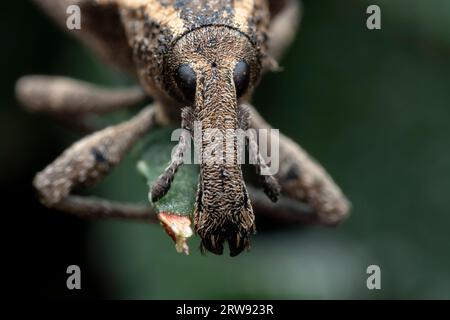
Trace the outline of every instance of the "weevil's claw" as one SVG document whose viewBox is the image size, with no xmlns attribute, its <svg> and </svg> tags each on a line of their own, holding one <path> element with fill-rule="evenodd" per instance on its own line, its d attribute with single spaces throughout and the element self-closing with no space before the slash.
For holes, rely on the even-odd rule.
<svg viewBox="0 0 450 320">
<path fill-rule="evenodd" d="M 250 247 L 250 241 L 248 236 L 242 236 L 238 233 L 233 237 L 229 237 L 228 239 L 228 243 L 230 252 L 230 256 L 233 257 L 238 255 L 245 249 L 249 249 Z"/>
<path fill-rule="evenodd" d="M 234 257 L 238 255 L 245 249 L 249 248 L 249 240 L 247 236 L 243 239 L 238 235 L 234 236 L 236 237 L 231 237 L 227 239 L 231 257 Z M 223 243 L 226 241 L 223 239 L 212 240 L 215 238 L 214 237 L 206 238 L 202 239 L 201 246 L 201 250 L 204 254 L 206 250 L 213 253 L 217 255 L 222 255 L 224 250 Z"/>
<path fill-rule="evenodd" d="M 218 232 L 216 231 L 204 234 L 201 230 L 199 234 L 202 239 L 201 246 L 201 250 L 204 254 L 206 250 L 211 252 L 217 255 L 222 255 L 224 248 L 223 244 L 227 240 L 229 248 L 231 257 L 237 256 L 243 251 L 250 248 L 250 241 L 249 237 L 251 233 L 254 233 L 254 227 L 249 232 L 242 230 L 236 230 L 236 227 L 229 223 L 226 223 Z"/>
<path fill-rule="evenodd" d="M 269 198 L 272 202 L 277 202 L 281 192 L 281 187 L 277 180 L 274 176 L 268 175 L 264 175 L 266 176 L 261 176 L 262 181 L 263 189 L 265 193 Z"/>
<path fill-rule="evenodd" d="M 213 235 L 211 235 L 203 238 L 202 237 L 201 248 L 201 252 L 204 253 L 207 251 L 211 252 L 217 255 L 222 255 L 223 253 L 223 239 L 217 238 Z"/>
<path fill-rule="evenodd" d="M 151 192 L 151 201 L 154 203 L 161 199 L 161 198 L 165 196 L 170 188 L 170 184 L 166 183 L 165 184 L 163 180 L 158 180 L 152 185 Z"/>
<path fill-rule="evenodd" d="M 175 175 L 176 169 L 173 169 L 171 165 L 165 172 L 161 174 L 158 178 L 153 184 L 151 190 L 151 200 L 153 203 L 156 202 L 166 195 L 170 189 L 173 179 Z"/>
</svg>

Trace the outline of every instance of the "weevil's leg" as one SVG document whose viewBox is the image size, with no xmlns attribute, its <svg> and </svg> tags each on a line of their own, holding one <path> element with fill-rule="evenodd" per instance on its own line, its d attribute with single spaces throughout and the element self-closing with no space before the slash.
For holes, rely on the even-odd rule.
<svg viewBox="0 0 450 320">
<path fill-rule="evenodd" d="M 73 214 L 81 218 L 99 219 L 116 218 L 139 221 L 154 223 L 158 222 L 156 214 L 152 207 L 133 203 L 120 203 L 103 199 L 91 197 L 84 197 L 72 195 L 69 195 L 53 207 L 53 208 L 64 212 Z"/>
<path fill-rule="evenodd" d="M 257 174 L 259 175 L 260 179 L 263 189 L 266 194 L 273 202 L 277 202 L 279 196 L 281 191 L 281 187 L 276 178 L 273 175 L 261 174 L 265 172 L 269 172 L 269 168 L 264 159 L 259 151 L 259 148 L 256 136 L 255 136 L 253 131 L 250 131 L 249 136 L 249 148 L 251 155 L 256 161 L 255 165 Z"/>
<path fill-rule="evenodd" d="M 269 52 L 269 55 L 277 61 L 281 58 L 284 52 L 293 41 L 301 19 L 301 3 L 297 0 L 287 0 L 283 1 L 277 0 L 272 1 L 277 4 L 277 12 L 271 21 L 270 28 L 268 32 L 269 40 L 268 48 Z M 282 2 L 282 6 L 278 4 Z"/>
<path fill-rule="evenodd" d="M 283 190 L 282 194 L 292 199 L 309 204 L 313 209 L 315 213 L 316 221 L 323 224 L 332 225 L 336 224 L 343 220 L 348 214 L 350 207 L 350 203 L 343 194 L 341 190 L 320 164 L 319 164 L 312 158 L 296 143 L 287 137 L 280 133 L 279 150 L 279 172 L 275 175 Z M 251 105 L 250 107 L 250 127 L 257 129 L 270 128 L 270 126 Z M 271 150 L 273 158 L 275 150 Z"/>
<path fill-rule="evenodd" d="M 18 99 L 26 109 L 32 112 L 42 112 L 56 115 L 103 114 L 126 108 L 131 107 L 146 100 L 146 95 L 140 87 L 136 87 L 116 89 L 107 88 L 95 85 L 85 82 L 63 77 L 49 76 L 31 75 L 20 78 L 16 85 L 16 94 Z"/>
<path fill-rule="evenodd" d="M 249 196 L 255 213 L 261 216 L 265 216 L 275 221 L 287 223 L 295 223 L 308 224 L 317 222 L 317 215 L 312 206 L 306 203 L 281 195 L 276 203 L 275 203 L 268 198 L 265 193 L 248 185 Z"/>
<path fill-rule="evenodd" d="M 147 131 L 151 129 L 154 123 L 155 106 L 148 106 L 135 116 L 129 120 L 119 125 L 111 126 L 90 135 L 77 142 L 70 147 L 52 163 L 43 170 L 37 174 L 34 180 L 34 186 L 38 190 L 42 203 L 47 206 L 52 207 L 56 205 L 69 195 L 74 188 L 86 186 L 94 184 L 105 176 L 113 167 L 119 163 L 127 152 Z"/>
<path fill-rule="evenodd" d="M 190 147 L 190 141 L 193 128 L 193 109 L 190 107 L 186 107 L 182 109 L 182 129 L 184 129 L 179 139 L 179 142 L 173 154 L 169 165 L 153 184 L 151 190 L 151 196 L 152 202 L 156 202 L 164 196 L 170 190 L 171 184 L 179 167 L 183 164 L 183 159 L 185 151 Z"/>
<path fill-rule="evenodd" d="M 247 134 L 248 142 L 248 146 L 250 154 L 251 163 L 255 166 L 257 174 L 259 175 L 260 179 L 263 189 L 266 194 L 273 202 L 277 201 L 280 194 L 281 188 L 277 180 L 273 175 L 260 174 L 265 172 L 269 172 L 267 164 L 265 160 L 261 155 L 257 139 L 254 130 L 248 130 Z M 238 111 L 239 125 L 241 129 L 246 130 L 249 128 L 249 122 L 250 118 L 249 109 L 246 105 L 241 105 Z"/>
</svg>

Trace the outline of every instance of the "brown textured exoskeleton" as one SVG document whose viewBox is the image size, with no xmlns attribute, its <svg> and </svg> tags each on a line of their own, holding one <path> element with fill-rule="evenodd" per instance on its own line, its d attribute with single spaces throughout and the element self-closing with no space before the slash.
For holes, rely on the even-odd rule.
<svg viewBox="0 0 450 320">
<path fill-rule="evenodd" d="M 36 176 L 34 184 L 44 204 L 57 209 L 88 216 L 118 216 L 130 218 L 148 218 L 148 209 L 102 200 L 69 195 L 74 188 L 94 184 L 117 165 L 130 148 L 156 124 L 164 125 L 181 123 L 192 134 L 194 121 L 200 121 L 202 129 L 215 128 L 225 135 L 239 128 L 271 128 L 248 103 L 252 92 L 264 71 L 277 67 L 276 61 L 291 41 L 300 16 L 300 4 L 295 0 L 34 0 L 62 26 L 66 27 L 67 7 L 74 4 L 81 8 L 81 30 L 70 31 L 104 59 L 137 79 L 141 87 L 122 89 L 108 89 L 60 77 L 28 76 L 19 80 L 16 89 L 19 100 L 31 111 L 45 112 L 62 119 L 70 119 L 72 124 L 83 125 L 90 114 L 101 114 L 134 105 L 151 97 L 155 102 L 124 123 L 108 127 L 87 136 L 69 148 L 51 164 Z M 236 139 L 231 136 L 233 155 L 230 161 L 223 163 L 201 163 L 194 221 L 195 230 L 202 240 L 202 246 L 215 254 L 223 254 L 223 243 L 227 240 L 232 257 L 250 245 L 249 237 L 255 230 L 253 207 L 256 212 L 278 214 L 280 219 L 334 225 L 347 216 L 349 203 L 327 173 L 295 143 L 287 137 L 280 135 L 279 149 L 280 169 L 275 176 L 263 176 L 262 182 L 264 189 L 271 200 L 276 201 L 281 190 L 281 199 L 276 203 L 272 203 L 252 189 L 248 192 L 237 157 Z M 160 198 L 168 191 L 178 167 L 183 163 L 182 157 L 189 134 L 181 139 L 171 163 L 153 186 L 151 195 L 154 201 Z M 254 146 L 257 173 L 267 164 Z M 214 142 L 205 133 L 200 142 L 202 147 L 211 147 Z M 256 140 L 250 135 L 249 144 L 257 146 Z"/>
</svg>

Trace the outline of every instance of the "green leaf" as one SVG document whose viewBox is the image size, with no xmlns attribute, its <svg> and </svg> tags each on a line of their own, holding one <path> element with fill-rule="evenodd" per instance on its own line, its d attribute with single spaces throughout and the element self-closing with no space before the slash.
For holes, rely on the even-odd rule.
<svg viewBox="0 0 450 320">
<path fill-rule="evenodd" d="M 164 212 L 169 213 L 174 213 L 184 215 L 189 215 L 193 213 L 197 188 L 198 178 L 198 166 L 191 164 L 184 164 L 179 169 L 176 174 L 175 178 L 169 191 L 162 199 L 154 203 L 150 202 L 155 208 L 158 213 Z M 154 131 L 150 134 L 143 147 L 141 158 L 137 163 L 138 170 L 147 180 L 149 187 L 155 182 L 159 175 L 163 172 L 170 162 L 172 149 L 176 146 L 177 141 L 171 141 L 171 134 L 175 128 L 161 128 Z"/>
<path fill-rule="evenodd" d="M 186 244 L 186 239 L 193 235 L 190 218 L 194 210 L 197 188 L 199 171 L 197 166 L 190 164 L 184 164 L 178 170 L 170 189 L 166 195 L 156 202 L 152 202 L 150 195 L 148 199 L 156 211 L 159 219 L 168 234 L 176 243 L 177 251 L 188 253 L 188 248 Z M 178 141 L 171 141 L 171 133 L 177 128 L 169 127 L 156 129 L 150 133 L 141 148 L 141 155 L 137 165 L 137 170 L 146 178 L 150 191 L 153 184 L 164 171 L 170 162 L 172 150 L 176 145 Z"/>
</svg>

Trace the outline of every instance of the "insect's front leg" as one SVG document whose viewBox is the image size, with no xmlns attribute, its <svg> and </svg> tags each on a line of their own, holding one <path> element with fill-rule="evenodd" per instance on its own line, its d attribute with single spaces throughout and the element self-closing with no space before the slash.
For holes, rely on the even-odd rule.
<svg viewBox="0 0 450 320">
<path fill-rule="evenodd" d="M 265 159 L 261 155 L 257 139 L 254 130 L 249 130 L 250 112 L 249 108 L 245 105 L 242 105 L 238 110 L 239 125 L 241 129 L 246 131 L 247 135 L 248 143 L 248 148 L 250 153 L 251 163 L 255 166 L 257 174 L 259 175 L 262 186 L 265 193 L 273 202 L 277 202 L 279 196 L 281 191 L 281 188 L 276 178 L 272 175 L 266 174 L 269 172 L 267 163 Z"/>
<path fill-rule="evenodd" d="M 148 106 L 135 116 L 129 120 L 118 125 L 108 127 L 102 130 L 87 136 L 67 149 L 64 153 L 42 171 L 37 174 L 33 183 L 39 194 L 41 202 L 48 207 L 58 207 L 69 195 L 72 190 L 79 187 L 92 185 L 100 180 L 115 166 L 122 160 L 125 155 L 136 142 L 153 127 L 155 120 L 155 106 Z"/>
<path fill-rule="evenodd" d="M 179 142 L 172 156 L 170 163 L 163 173 L 162 173 L 154 183 L 151 189 L 151 196 L 152 202 L 156 202 L 164 196 L 170 190 L 171 184 L 179 167 L 183 164 L 183 158 L 186 151 L 190 146 L 190 141 L 193 128 L 193 111 L 191 107 L 185 107 L 182 111 L 182 122 L 181 126 L 183 130 L 179 139 Z"/>
<path fill-rule="evenodd" d="M 315 216 L 314 220 L 322 224 L 331 225 L 337 224 L 347 216 L 350 208 L 350 204 L 341 190 L 320 164 L 313 159 L 296 143 L 282 134 L 280 134 L 279 141 L 279 172 L 275 175 L 282 188 L 283 195 L 298 201 L 305 202 L 311 206 L 314 212 Z M 249 106 L 250 110 L 250 127 L 256 129 L 269 129 L 271 127 L 259 114 L 252 106 Z M 273 157 L 275 150 L 272 150 Z"/>
</svg>

